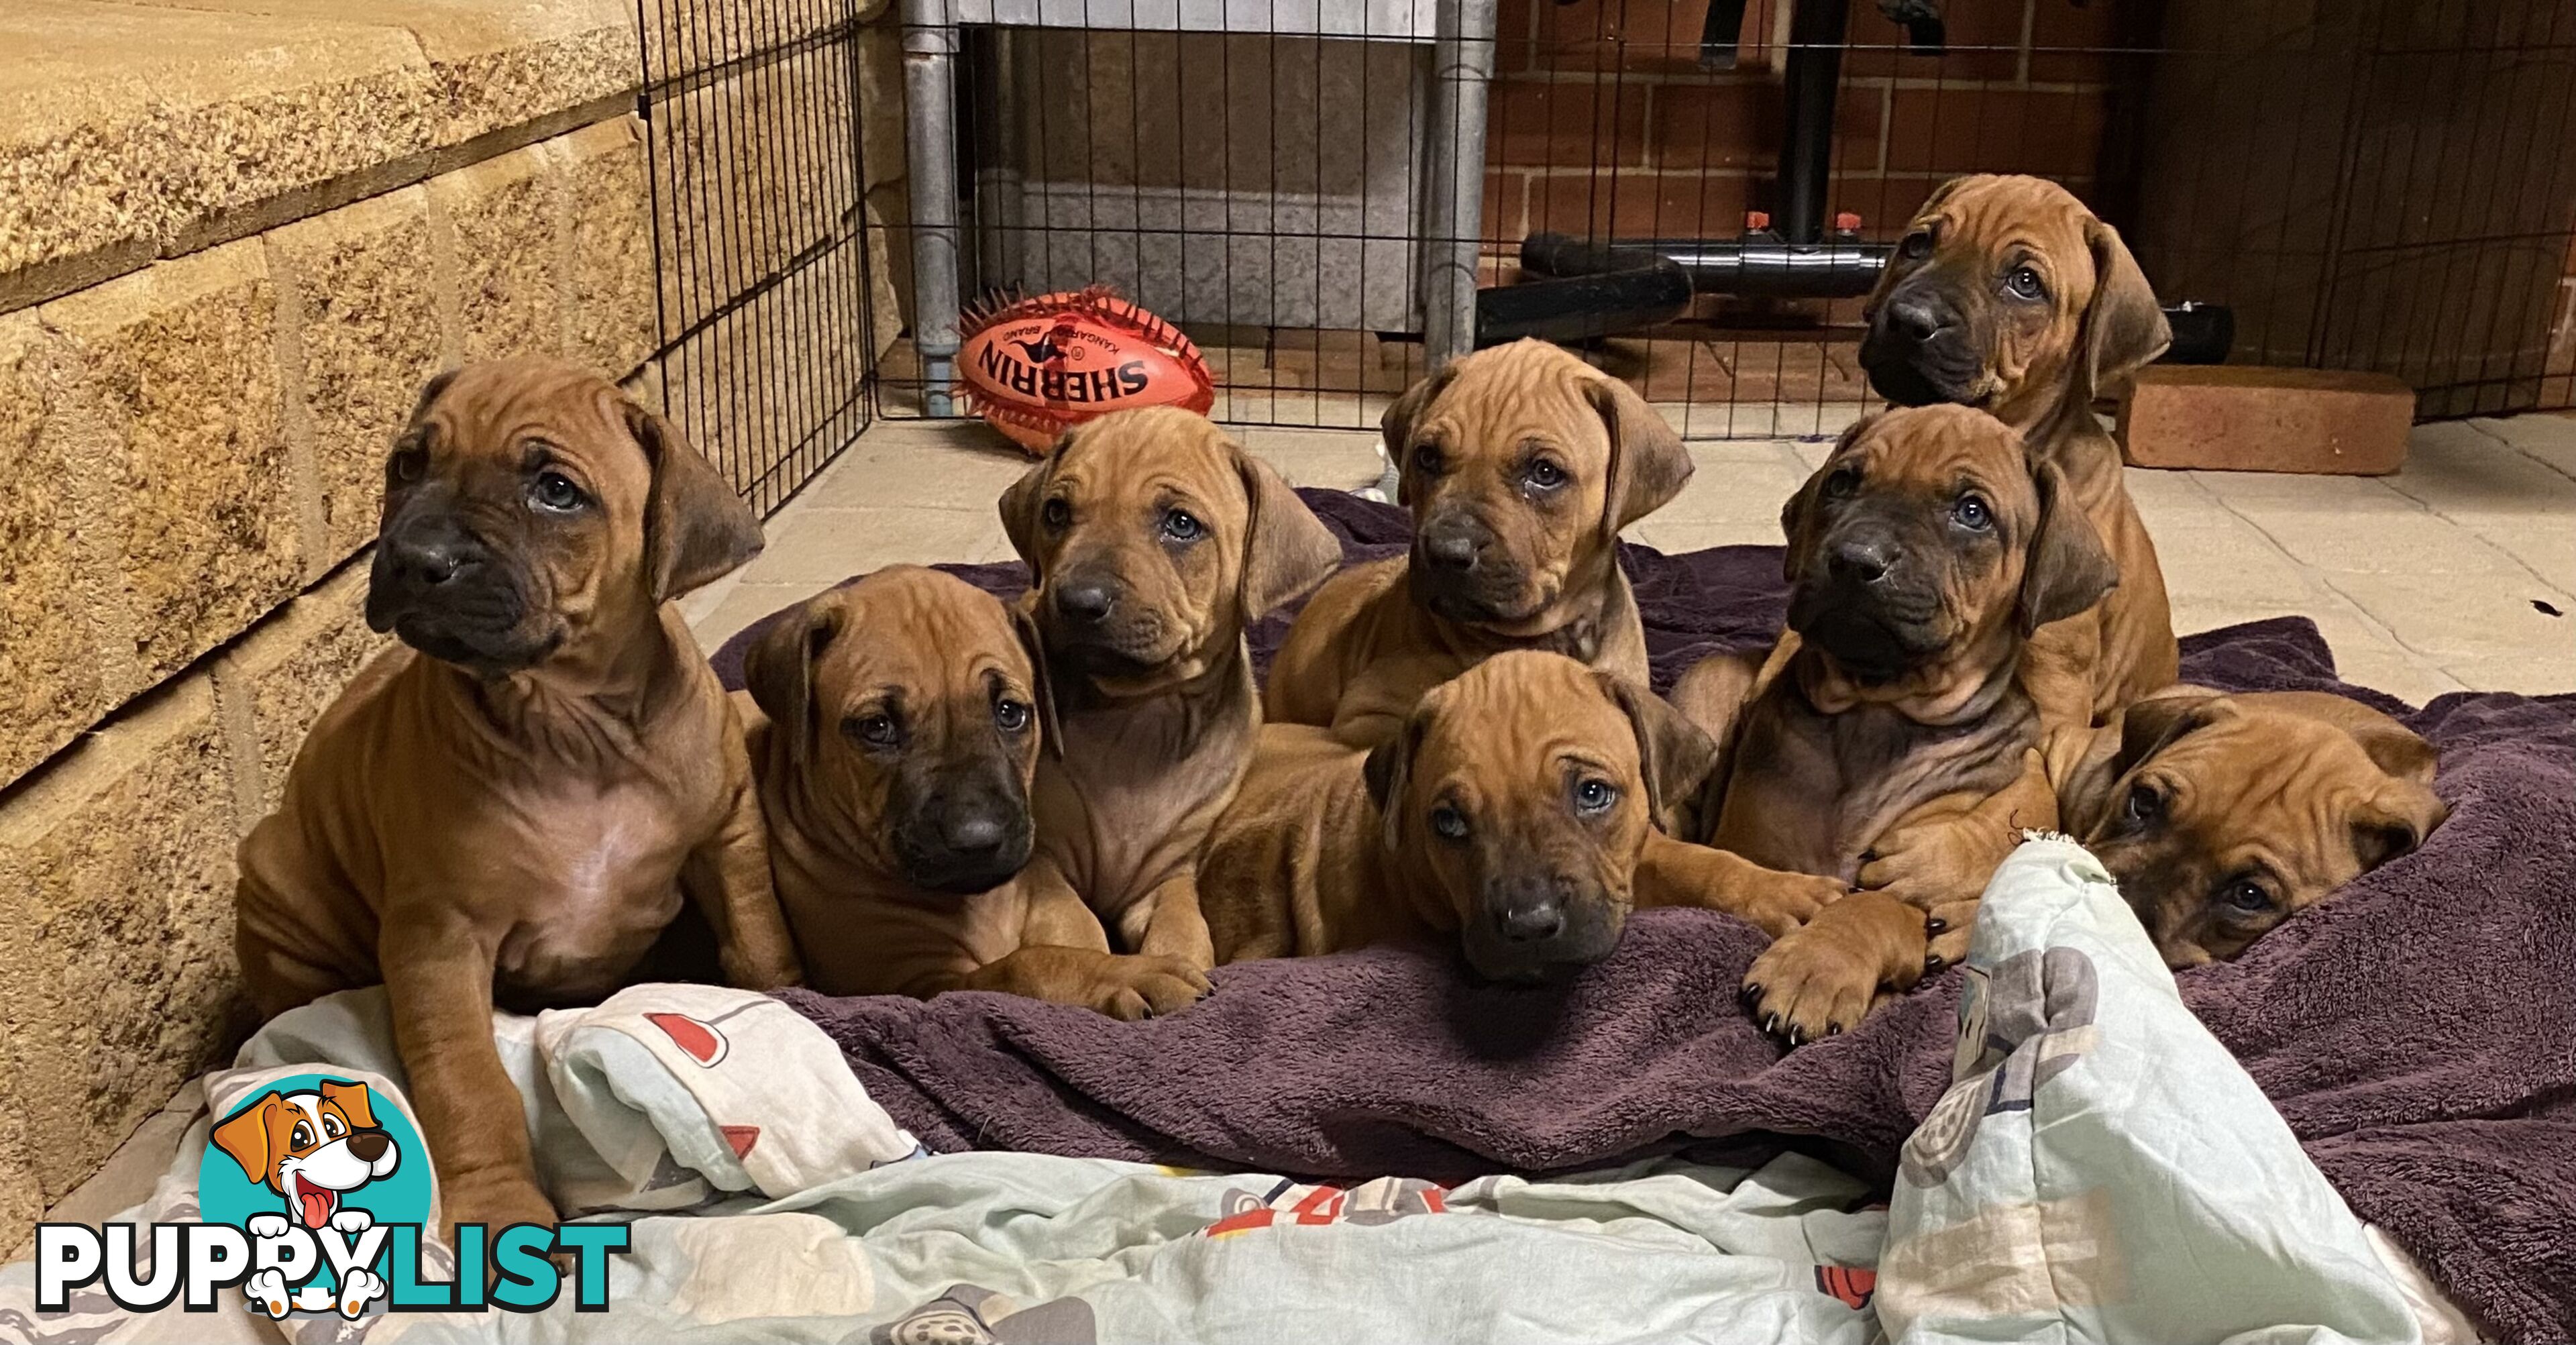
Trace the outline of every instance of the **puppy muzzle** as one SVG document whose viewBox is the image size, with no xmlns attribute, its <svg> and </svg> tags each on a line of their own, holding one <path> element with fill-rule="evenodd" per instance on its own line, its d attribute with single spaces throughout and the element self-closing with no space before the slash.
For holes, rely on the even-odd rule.
<svg viewBox="0 0 2576 1345">
<path fill-rule="evenodd" d="M 1408 582 L 1416 602 L 1445 619 L 1471 624 L 1516 624 L 1533 618 L 1552 601 L 1552 595 L 1535 591 L 1530 567 L 1512 554 L 1496 531 L 1468 510 L 1436 512 L 1417 528 L 1408 565 Z"/>
<path fill-rule="evenodd" d="M 1180 656 L 1175 637 L 1176 627 L 1161 610 L 1140 600 L 1132 588 L 1113 572 L 1077 569 L 1049 582 L 1036 612 L 1050 657 L 1066 664 L 1073 671 L 1115 678 L 1143 677 Z"/>
<path fill-rule="evenodd" d="M 518 671 L 544 661 L 560 642 L 560 632 L 531 630 L 530 603 L 518 580 L 482 541 L 446 515 L 414 509 L 393 521 L 382 533 L 371 568 L 365 616 L 371 630 L 396 633 L 406 644 L 435 659 L 489 676 Z"/>
<path fill-rule="evenodd" d="M 1462 925 L 1463 950 L 1471 968 L 1481 977 L 1497 982 L 1531 984 L 1562 980 L 1607 957 L 1615 949 L 1622 924 L 1617 907 L 1594 881 L 1515 864 L 1508 873 L 1485 882 L 1478 904 Z"/>
<path fill-rule="evenodd" d="M 927 891 L 962 896 L 988 891 L 1007 882 L 1025 866 L 1033 848 L 1033 830 L 1027 797 L 1016 776 L 1000 769 L 925 781 L 920 787 L 903 789 L 895 814 L 901 818 L 890 839 L 892 852 L 908 884 Z"/>
<path fill-rule="evenodd" d="M 1794 586 L 1788 616 L 1789 626 L 1864 684 L 1894 681 L 1946 651 L 1953 634 L 1938 591 L 1918 562 L 1890 537 L 1847 531 L 1826 537 Z"/>
<path fill-rule="evenodd" d="M 1949 403 L 1976 405 L 1986 399 L 1985 359 L 1965 310 L 1944 292 L 1946 287 L 1924 275 L 1901 283 L 1871 317 L 1859 356 L 1874 389 L 1894 403 L 1909 406 Z"/>
</svg>

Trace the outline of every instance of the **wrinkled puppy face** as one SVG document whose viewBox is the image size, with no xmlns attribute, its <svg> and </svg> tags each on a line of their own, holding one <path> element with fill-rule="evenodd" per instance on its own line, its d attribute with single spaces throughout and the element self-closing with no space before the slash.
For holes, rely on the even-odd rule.
<svg viewBox="0 0 2576 1345">
<path fill-rule="evenodd" d="M 1654 695 L 1553 652 L 1515 651 L 1494 656 L 1426 695 L 1397 740 L 1372 751 L 1366 766 L 1367 783 L 1385 818 L 1385 844 L 1438 892 L 1434 923 L 1455 925 L 1471 968 L 1492 981 L 1537 982 L 1565 977 L 1613 952 L 1632 902 L 1633 869 L 1661 798 L 1691 789 L 1712 765 L 1715 749 L 1706 736 Z"/>
<path fill-rule="evenodd" d="M 2017 426 L 2027 426 L 2073 393 L 2088 401 L 2163 352 L 2171 332 L 2152 291 L 2119 235 L 2065 189 L 2038 177 L 1981 175 L 1953 180 L 1934 194 L 1908 226 L 1869 301 L 1861 359 L 1876 390 L 1903 406 L 1946 402 L 1983 407 Z"/>
<path fill-rule="evenodd" d="M 1788 624 L 1862 687 L 1888 686 L 1926 675 L 1978 675 L 2019 645 L 2003 637 L 2081 611 L 2108 590 L 2116 572 L 2093 527 L 2077 507 L 2059 507 L 2056 468 L 2030 462 L 2018 433 L 1982 412 L 1955 405 L 1893 410 L 1854 427 L 1784 509 L 1787 577 L 1792 586 Z"/>
<path fill-rule="evenodd" d="M 737 567 L 760 550 L 759 522 L 716 473 L 663 422 L 596 376 L 556 360 L 522 359 L 479 364 L 432 379 L 390 458 L 366 610 L 371 628 L 392 631 L 420 652 L 488 677 L 520 671 L 630 635 L 655 618 L 659 604 Z"/>
<path fill-rule="evenodd" d="M 1190 680 L 1234 651 L 1245 627 L 1264 612 L 1315 587 L 1340 560 L 1339 544 L 1271 468 L 1240 450 L 1216 425 L 1186 410 L 1155 408 L 1115 413 L 1077 427 L 1003 496 L 999 507 L 1012 543 L 1034 573 L 1029 603 L 1050 659 L 1064 676 L 1138 692 Z"/>
<path fill-rule="evenodd" d="M 842 838 L 871 865 L 925 891 L 961 895 L 988 891 L 1015 876 L 1029 858 L 1033 835 L 1028 792 L 1040 749 L 1043 696 L 1033 660 L 1011 616 L 997 600 L 948 575 L 900 565 L 808 600 L 767 632 L 746 660 L 746 685 L 794 754 L 819 805 L 833 810 Z"/>
<path fill-rule="evenodd" d="M 2080 801 L 2085 842 L 2103 862 L 2171 968 L 2234 958 L 2265 933 L 2364 872 L 2415 848 L 2448 813 L 2430 789 L 2436 754 L 2431 745 L 2377 712 L 2338 697 L 2319 715 L 2314 692 L 2237 696 L 2179 695 L 2137 702 L 2124 717 L 2120 757 L 2099 796 Z"/>
<path fill-rule="evenodd" d="M 1613 571 L 1618 531 L 1677 495 L 1693 467 L 1677 435 L 1633 390 L 1551 344 L 1525 339 L 1464 357 L 1411 389 L 1388 410 L 1382 423 L 1388 452 L 1401 469 L 1401 498 L 1416 522 L 1407 578 L 1416 601 L 1440 617 L 1516 636 L 1544 634 L 1561 626 Z"/>
</svg>

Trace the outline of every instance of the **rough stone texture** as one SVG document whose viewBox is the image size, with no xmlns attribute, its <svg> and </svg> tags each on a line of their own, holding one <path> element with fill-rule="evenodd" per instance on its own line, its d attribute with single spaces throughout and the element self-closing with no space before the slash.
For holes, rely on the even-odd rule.
<svg viewBox="0 0 2576 1345">
<path fill-rule="evenodd" d="M 422 384 L 439 367 L 441 350 L 426 193 L 417 186 L 380 196 L 273 231 L 265 241 L 300 379 L 288 412 L 289 436 L 310 446 L 317 502 L 307 543 L 306 578 L 315 578 L 371 540 L 376 529 L 386 447 L 410 412 Z"/>
<path fill-rule="evenodd" d="M 465 362 L 524 353 L 562 354 L 567 323 L 560 264 L 560 184 L 547 145 L 539 144 L 446 174 L 427 184 L 443 270 L 452 275 Z"/>
<path fill-rule="evenodd" d="M 276 809 L 288 770 L 307 730 L 363 665 L 395 642 L 368 629 L 363 616 L 369 568 L 361 557 L 254 628 L 215 664 L 213 675 L 224 722 L 233 736 L 242 831 Z"/>
<path fill-rule="evenodd" d="M 2395 472 L 2403 465 L 2415 408 L 2415 393 L 2391 375 L 2257 366 L 2152 366 L 2136 376 L 2134 390 L 2122 403 L 2118 427 L 2128 463 L 2143 467 L 2377 475 Z"/>
<path fill-rule="evenodd" d="M 410 35 L 398 29 L 346 23 L 346 5 L 300 19 L 169 10 L 71 0 L 14 0 L 0 9 L 0 309 L 11 308 L 131 269 L 157 255 L 187 247 L 225 217 L 338 178 L 375 173 L 416 176 L 425 169 L 441 89 Z"/>
<path fill-rule="evenodd" d="M 73 464 L 91 479 L 111 561 L 122 630 L 107 673 L 120 681 L 109 689 L 120 700 L 176 671 L 296 591 L 300 575 L 295 484 L 280 420 L 271 285 L 259 243 L 245 239 L 130 275 L 44 306 L 38 316 L 67 337 L 75 417 L 89 417 L 120 450 L 111 457 Z"/>
<path fill-rule="evenodd" d="M 74 537 L 76 508 L 60 435 L 46 433 L 51 395 L 45 384 L 44 338 L 33 312 L 0 318 L 0 785 L 18 777 L 94 721 L 104 706 Z"/>
<path fill-rule="evenodd" d="M 629 115 L 592 126 L 555 141 L 562 164 L 569 215 L 569 289 L 573 311 L 568 356 L 611 377 L 621 377 L 636 368 L 655 347 L 657 326 L 650 188 L 643 153 L 641 121 Z"/>
<path fill-rule="evenodd" d="M 712 66 L 791 44 L 831 28 L 845 17 L 837 0 L 651 0 L 643 0 L 644 43 L 649 77 L 656 82 L 703 71 Z M 860 0 L 857 17 L 864 21 L 888 9 L 892 0 Z"/>
<path fill-rule="evenodd" d="M 192 678 L 158 695 L 81 745 L 0 804 L 0 916 L 12 973 L 0 983 L 0 1051 L 8 1055 L 12 1086 L 0 1094 L 0 1134 L 17 1127 L 47 1204 L 76 1186 L 188 1077 L 208 1064 L 239 1028 L 230 914 L 234 828 L 225 750 L 216 727 L 214 694 L 203 678 Z M 6 1200 L 0 1246 L 25 1235 L 22 1197 Z"/>
<path fill-rule="evenodd" d="M 658 206 L 665 249 L 663 282 L 674 332 L 686 330 L 736 297 L 778 274 L 792 259 L 823 241 L 849 233 L 857 180 L 848 159 L 852 138 L 849 70 L 843 50 L 827 47 L 745 70 L 661 106 L 654 121 L 654 154 L 665 176 Z"/>
</svg>

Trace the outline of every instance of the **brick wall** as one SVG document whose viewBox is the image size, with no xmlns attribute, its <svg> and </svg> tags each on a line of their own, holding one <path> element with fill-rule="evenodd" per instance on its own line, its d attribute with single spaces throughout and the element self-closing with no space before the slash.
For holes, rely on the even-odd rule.
<svg viewBox="0 0 2576 1345">
<path fill-rule="evenodd" d="M 1704 0 L 1503 0 L 1489 139 L 1485 237 L 1506 248 L 1534 229 L 1601 237 L 1734 236 L 1747 209 L 1770 209 L 1767 190 L 1780 146 L 1782 112 L 1773 9 L 1761 0 L 1749 7 L 1737 70 L 1704 73 L 1697 62 Z M 1952 0 L 1947 6 L 1949 51 L 1938 57 L 1904 53 L 1902 32 L 1865 0 L 1854 0 L 1838 105 L 1829 209 L 1858 212 L 1873 236 L 1890 234 L 1941 180 L 1966 171 L 2024 171 L 2060 178 L 2082 193 L 2097 175 L 2116 56 L 2111 50 L 2121 0 Z"/>
</svg>

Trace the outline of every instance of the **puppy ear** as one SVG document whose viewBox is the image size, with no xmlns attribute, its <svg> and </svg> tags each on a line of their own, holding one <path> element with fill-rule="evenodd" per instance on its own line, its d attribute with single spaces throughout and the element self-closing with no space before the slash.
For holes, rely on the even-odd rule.
<svg viewBox="0 0 2576 1345">
<path fill-rule="evenodd" d="M 2110 774 L 2114 780 L 2125 775 L 2181 737 L 2208 726 L 2230 709 L 2228 698 L 2217 692 L 2194 691 L 2186 693 L 2154 696 L 2131 703 L 2122 714 L 2121 744 Z"/>
<path fill-rule="evenodd" d="M 2447 818 L 2448 808 L 2425 784 L 2405 779 L 2391 779 L 2378 793 L 2355 810 L 2352 822 L 2355 854 L 2365 872 L 2414 849 Z"/>
<path fill-rule="evenodd" d="M 777 615 L 744 657 L 745 686 L 777 732 L 786 734 L 791 746 L 791 760 L 801 766 L 810 758 L 815 730 L 812 669 L 814 661 L 839 633 L 842 619 L 840 608 L 820 594 Z"/>
<path fill-rule="evenodd" d="M 1696 799 L 1719 760 L 1719 745 L 1675 707 L 1646 688 L 1611 673 L 1595 670 L 1593 675 L 1600 688 L 1627 714 L 1640 752 L 1641 771 L 1648 793 L 1649 816 L 1659 830 L 1673 831 L 1666 804 L 1680 806 Z"/>
<path fill-rule="evenodd" d="M 2088 517 L 2065 488 L 2062 476 L 2053 462 L 2036 461 L 2031 469 L 2040 507 L 2039 524 L 2027 552 L 2018 608 L 2020 628 L 2025 638 L 2045 624 L 2088 610 L 2118 583 L 2118 567 Z"/>
<path fill-rule="evenodd" d="M 378 1129 L 372 1113 L 370 1089 L 364 1084 L 325 1080 L 319 1084 L 319 1091 L 326 1102 L 336 1105 L 354 1129 Z"/>
<path fill-rule="evenodd" d="M 1031 465 L 999 498 L 998 510 L 1008 537 L 1016 552 L 1031 571 L 1033 588 L 1040 580 L 1037 538 L 1044 495 L 1058 457 L 1071 442 L 1070 431 L 1059 438 L 1048 456 Z"/>
<path fill-rule="evenodd" d="M 1837 461 L 1876 417 L 1868 416 L 1848 427 L 1839 437 L 1824 461 L 1791 496 L 1782 509 L 1781 526 L 1785 541 L 1783 570 L 1785 579 L 1794 584 L 1813 545 L 1812 529 L 1817 520 L 1816 500 Z"/>
<path fill-rule="evenodd" d="M 1410 387 L 1393 402 L 1382 415 L 1381 430 L 1386 451 L 1398 474 L 1398 505 L 1410 506 L 1412 470 L 1407 458 L 1407 446 L 1412 426 L 1457 376 L 1459 364 L 1454 360 Z"/>
<path fill-rule="evenodd" d="M 1408 718 L 1397 736 L 1372 748 L 1363 764 L 1363 777 L 1371 799 L 1381 812 L 1383 845 L 1390 851 L 1401 848 L 1403 829 L 1403 804 L 1412 763 L 1426 733 L 1428 709 L 1418 707 Z"/>
<path fill-rule="evenodd" d="M 1603 377 L 1593 382 L 1585 393 L 1604 422 L 1611 443 L 1601 530 L 1606 541 L 1615 541 L 1622 529 L 1672 500 L 1689 480 L 1695 467 L 1678 433 L 1625 380 Z"/>
<path fill-rule="evenodd" d="M 270 1092 L 213 1128 L 211 1137 L 216 1146 L 233 1159 L 254 1184 L 267 1184 L 271 1178 L 273 1154 L 270 1149 L 270 1122 L 274 1112 L 285 1104 L 276 1092 Z"/>
<path fill-rule="evenodd" d="M 2092 218 L 2086 224 L 2087 239 L 2094 261 L 2097 285 L 2084 317 L 2082 341 L 2087 379 L 2084 390 L 2089 397 L 2104 397 L 2136 371 L 2160 356 L 2171 343 L 2171 328 L 2149 283 L 2115 227 Z"/>
<path fill-rule="evenodd" d="M 1274 608 L 1309 593 L 1336 570 L 1344 556 L 1338 539 L 1268 463 L 1230 443 L 1247 500 L 1248 520 L 1238 585 L 1239 618 L 1247 627 Z"/>
<path fill-rule="evenodd" d="M 1041 736 L 1045 750 L 1062 760 L 1065 750 L 1042 637 L 1034 620 L 1019 602 L 1009 606 L 1010 617 L 1017 637 L 1030 662 L 1032 673 L 1032 692 L 1040 723 Z"/>
<path fill-rule="evenodd" d="M 627 429 L 644 451 L 652 471 L 646 510 L 645 537 L 649 589 L 656 603 L 679 597 L 745 564 L 762 552 L 764 541 L 760 520 L 709 462 L 692 447 L 661 416 L 621 396 Z"/>
</svg>

